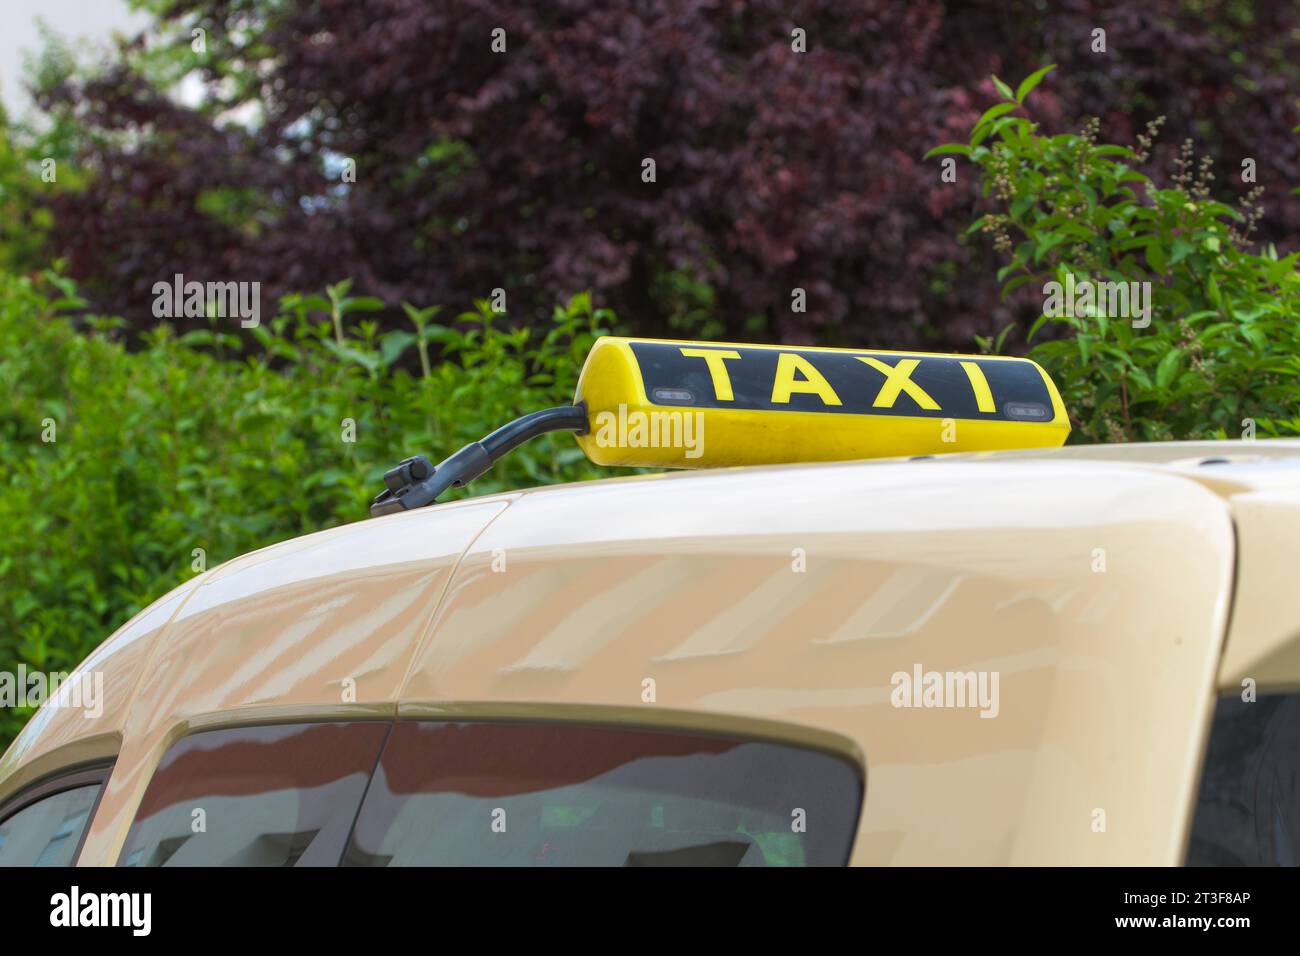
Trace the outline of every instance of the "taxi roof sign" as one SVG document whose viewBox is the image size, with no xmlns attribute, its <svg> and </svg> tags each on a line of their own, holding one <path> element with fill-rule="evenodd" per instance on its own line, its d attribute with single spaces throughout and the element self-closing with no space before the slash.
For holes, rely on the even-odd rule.
<svg viewBox="0 0 1300 956">
<path fill-rule="evenodd" d="M 384 475 L 386 489 L 370 505 L 375 517 L 432 504 L 448 489 L 467 485 L 520 444 L 548 431 L 572 430 L 587 458 L 599 465 L 692 468 L 909 456 L 968 451 L 1054 447 L 1063 444 L 1071 428 L 1055 384 L 1036 363 L 1023 358 L 638 339 L 607 336 L 596 340 L 581 371 L 573 404 L 532 412 L 463 447 L 434 467 L 424 455 L 407 458 Z"/>
<path fill-rule="evenodd" d="M 596 340 L 581 373 L 574 403 L 586 405 L 589 427 L 577 440 L 589 459 L 600 465 L 689 468 L 852 459 L 1062 446 L 1070 431 L 1069 420 L 1057 389 L 1042 367 L 1025 358 L 622 338 L 609 336 Z"/>
</svg>

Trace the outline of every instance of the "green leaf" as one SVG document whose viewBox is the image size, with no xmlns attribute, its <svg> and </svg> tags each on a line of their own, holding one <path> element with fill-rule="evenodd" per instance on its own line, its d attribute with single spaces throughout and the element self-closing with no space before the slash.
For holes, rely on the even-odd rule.
<svg viewBox="0 0 1300 956">
<path fill-rule="evenodd" d="M 202 329 L 197 329 L 186 333 L 177 339 L 179 344 L 189 347 L 199 348 L 213 345 L 217 340 L 216 334 L 210 330 Z"/>
<path fill-rule="evenodd" d="M 979 129 L 979 127 L 1011 112 L 1018 106 L 1014 103 L 998 103 L 985 110 L 983 116 L 975 121 L 975 129 Z"/>
<path fill-rule="evenodd" d="M 1040 314 L 1032 324 L 1026 336 L 1026 341 L 1032 341 L 1035 334 L 1045 323 L 1049 321 L 1049 317 L 1045 314 Z"/>
<path fill-rule="evenodd" d="M 326 299 L 315 295 L 303 297 L 294 295 L 285 298 L 283 306 L 291 309 L 300 307 L 305 310 L 329 313 L 332 304 Z"/>
<path fill-rule="evenodd" d="M 1048 73 L 1055 69 L 1056 65 L 1052 64 L 1042 68 L 1032 73 L 1022 81 L 1016 89 L 1014 99 L 1018 102 L 1023 102 L 1025 98 L 1042 80 Z"/>
<path fill-rule="evenodd" d="M 408 347 L 416 341 L 416 336 L 412 333 L 401 330 L 386 333 L 381 339 L 380 353 L 383 365 L 387 366 L 392 364 Z"/>
<path fill-rule="evenodd" d="M 1145 250 L 1147 262 L 1156 275 L 1163 275 L 1166 271 L 1168 263 L 1162 243 L 1159 239 L 1149 241 Z"/>
<path fill-rule="evenodd" d="M 1034 256 L 1034 262 L 1038 263 L 1046 253 L 1067 240 L 1068 236 L 1063 233 L 1051 233 L 1039 239 L 1036 245 Z"/>
<path fill-rule="evenodd" d="M 1213 274 L 1207 277 L 1207 293 L 1211 303 L 1218 307 L 1222 307 L 1222 300 L 1218 284 Z"/>
<path fill-rule="evenodd" d="M 326 291 L 327 295 L 331 302 L 336 302 L 346 297 L 353 284 L 352 278 L 347 278 L 333 285 L 326 285 Z"/>
<path fill-rule="evenodd" d="M 996 339 L 994 347 L 994 351 L 999 354 L 1002 352 L 1007 336 L 1015 327 L 1017 323 L 1013 321 L 1007 324 L 999 333 Z"/>
<path fill-rule="evenodd" d="M 1028 283 L 1036 281 L 1038 277 L 1031 275 L 1021 274 L 1007 281 L 1002 288 L 1001 297 L 1004 300 L 1015 290 Z"/>
<path fill-rule="evenodd" d="M 1166 389 L 1179 370 L 1183 349 L 1179 348 L 1172 348 L 1159 362 L 1156 373 L 1156 386 L 1161 390 Z"/>
<path fill-rule="evenodd" d="M 1018 99 L 1012 92 L 1009 86 L 1001 80 L 995 74 L 991 78 L 994 85 L 999 94 L 1006 100 L 1010 101 L 1014 101 Z"/>
<path fill-rule="evenodd" d="M 1013 102 L 996 104 L 984 113 L 976 123 L 973 132 L 978 132 L 986 125 L 1010 112 L 1014 111 L 1017 107 L 1017 104 Z M 971 145 L 976 145 L 973 141 Z"/>
<path fill-rule="evenodd" d="M 995 136 L 1000 134 L 1007 129 L 1011 129 L 1013 132 L 1002 136 L 1003 142 L 1008 142 L 1014 139 L 1016 129 L 1026 121 L 1018 117 L 1005 116 L 995 120 L 985 128 L 990 136 Z"/>
<path fill-rule="evenodd" d="M 368 312 L 382 311 L 386 306 L 382 300 L 374 297 L 357 297 L 343 299 L 337 303 L 340 311 L 345 312 L 363 311 Z"/>
<path fill-rule="evenodd" d="M 952 143 L 939 146 L 932 149 L 925 154 L 923 159 L 927 159 L 937 156 L 953 154 L 969 157 L 972 151 L 970 146 L 959 144 L 950 144 Z"/>
</svg>

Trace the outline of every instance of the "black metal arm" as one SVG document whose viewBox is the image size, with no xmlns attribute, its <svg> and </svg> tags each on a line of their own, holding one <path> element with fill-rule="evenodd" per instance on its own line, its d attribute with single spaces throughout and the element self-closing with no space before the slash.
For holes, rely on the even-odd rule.
<svg viewBox="0 0 1300 956">
<path fill-rule="evenodd" d="M 414 456 L 404 460 L 384 475 L 386 490 L 375 498 L 370 509 L 372 517 L 434 504 L 440 494 L 452 487 L 462 487 L 488 471 L 492 465 L 521 444 L 543 433 L 566 430 L 584 435 L 588 430 L 586 406 L 582 403 L 537 411 L 521 417 L 496 430 L 481 440 L 468 444 L 434 467 L 425 456 Z"/>
</svg>

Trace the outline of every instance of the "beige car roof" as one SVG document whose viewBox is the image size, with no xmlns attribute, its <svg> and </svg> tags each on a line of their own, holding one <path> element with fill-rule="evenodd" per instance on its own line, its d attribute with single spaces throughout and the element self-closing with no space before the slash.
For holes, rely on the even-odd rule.
<svg viewBox="0 0 1300 956">
<path fill-rule="evenodd" d="M 788 737 L 848 755 L 866 765 L 870 813 L 864 813 L 854 862 L 1116 862 L 1176 862 L 1202 743 L 1231 607 L 1234 496 L 1269 495 L 1291 509 L 1300 442 L 1260 441 L 1081 447 L 891 461 L 791 465 L 618 478 L 466 500 L 331 529 L 245 555 L 185 583 L 120 629 L 82 665 L 105 676 L 105 707 L 93 721 L 70 709 L 42 709 L 0 761 L 0 799 L 56 768 L 93 757 L 120 755 L 81 859 L 112 863 L 154 766 L 173 740 L 196 729 L 235 723 L 349 715 L 479 716 L 614 720 Z M 890 706 L 891 675 L 913 669 L 995 670 L 1002 676 L 1000 720 L 951 710 L 911 711 Z M 1232 677 L 1276 656 L 1294 627 L 1275 623 L 1235 665 Z M 1090 822 L 1106 807 L 1122 811 L 1101 840 Z M 1261 505 L 1249 537 L 1263 539 L 1276 511 Z M 951 774 L 959 764 L 981 783 L 954 790 Z M 1064 789 L 1078 825 L 1061 829 Z M 1136 804 L 1127 788 L 1136 779 L 1146 788 Z"/>
</svg>

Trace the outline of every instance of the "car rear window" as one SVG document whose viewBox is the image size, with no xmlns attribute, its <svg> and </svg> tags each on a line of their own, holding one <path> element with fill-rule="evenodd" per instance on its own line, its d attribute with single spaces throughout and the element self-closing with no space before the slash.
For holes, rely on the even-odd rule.
<svg viewBox="0 0 1300 956">
<path fill-rule="evenodd" d="M 391 724 L 383 722 L 345 722 L 251 727 L 202 732 L 182 739 L 166 753 L 142 800 L 119 860 L 125 866 L 252 866 L 337 865 L 354 817 Z"/>
<path fill-rule="evenodd" d="M 1293 866 L 1300 864 L 1300 693 L 1260 695 L 1256 700 L 1243 700 L 1237 695 L 1217 700 L 1186 859 L 1187 865 L 1270 865 Z"/>
<path fill-rule="evenodd" d="M 662 865 L 758 866 L 843 865 L 850 852 L 862 795 L 859 772 L 852 763 L 826 753 L 778 743 L 648 730 L 561 723 L 469 722 L 399 722 L 394 728 L 364 801 L 343 861 L 345 865 L 657 866 Z"/>
</svg>

